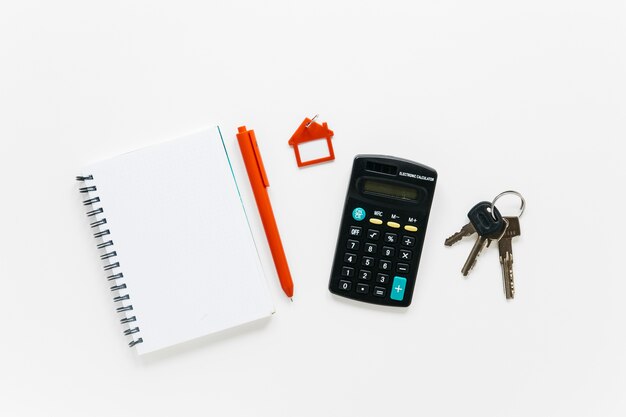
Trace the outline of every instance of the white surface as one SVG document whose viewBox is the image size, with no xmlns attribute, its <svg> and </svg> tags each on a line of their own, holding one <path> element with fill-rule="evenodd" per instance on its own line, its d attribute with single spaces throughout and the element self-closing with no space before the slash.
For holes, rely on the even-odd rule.
<svg viewBox="0 0 626 417">
<path fill-rule="evenodd" d="M 323 139 L 318 139 L 308 142 L 303 143 L 298 145 L 298 149 L 300 153 L 300 157 L 302 162 L 312 161 L 330 156 L 330 151 L 328 146 L 328 142 L 326 138 L 321 138 Z"/>
<path fill-rule="evenodd" d="M 105 211 L 96 218 L 108 221 L 99 228 L 111 232 L 94 243 L 113 241 L 114 245 L 103 249 L 100 253 L 117 253 L 108 263 L 119 263 L 119 267 L 103 275 L 124 274 L 111 285 L 127 284 L 127 288 L 119 291 L 119 295 L 127 295 L 131 298 L 113 306 L 132 306 L 132 311 L 121 313 L 136 320 L 123 327 L 140 330 L 132 335 L 132 340 L 142 340 L 135 346 L 139 354 L 148 353 L 232 327 L 271 316 L 274 310 L 257 252 L 218 128 L 214 127 L 136 151 L 123 154 L 87 167 L 81 171 L 84 176 L 92 175 L 94 180 L 86 180 L 81 186 L 96 186 L 88 198 L 97 197 L 101 200 L 86 210 L 102 207 Z"/>
<path fill-rule="evenodd" d="M 4 2 L 0 8 L 0 187 L 3 197 L 0 220 L 0 273 L 3 297 L 0 306 L 0 414 L 9 416 L 62 415 L 376 416 L 397 414 L 431 416 L 623 416 L 626 412 L 626 349 L 623 253 L 623 143 L 626 132 L 626 7 L 622 1 L 542 1 L 322 2 L 218 2 L 110 1 Z M 214 124 L 223 125 L 236 170 L 245 172 L 235 146 L 235 128 L 243 123 L 256 131 L 271 185 L 270 193 L 297 288 L 293 304 L 281 293 L 266 244 L 261 246 L 262 261 L 278 313 L 268 322 L 143 359 L 128 349 L 121 333 L 72 179 L 84 164 Z M 407 311 L 390 311 L 335 299 L 326 288 L 351 160 L 356 153 L 382 153 L 414 159 L 438 169 L 439 180 L 413 304 Z M 442 241 L 464 223 L 466 210 L 474 203 L 510 188 L 522 191 L 529 205 L 521 223 L 523 236 L 514 243 L 517 299 L 505 302 L 495 249 L 484 254 L 468 280 L 459 271 L 472 243 L 445 249 Z M 299 170 L 287 140 L 305 117 L 318 113 L 335 133 L 336 162 Z M 245 181 L 242 194 L 249 209 L 255 203 Z M 254 235 L 263 238 L 259 217 L 251 216 Z"/>
</svg>

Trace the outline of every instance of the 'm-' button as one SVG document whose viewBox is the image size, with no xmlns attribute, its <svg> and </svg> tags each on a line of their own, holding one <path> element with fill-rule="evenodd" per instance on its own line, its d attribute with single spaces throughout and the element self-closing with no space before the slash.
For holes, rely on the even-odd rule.
<svg viewBox="0 0 626 417">
<path fill-rule="evenodd" d="M 406 282 L 407 282 L 406 278 L 395 276 L 393 282 L 390 295 L 390 298 L 397 301 L 402 301 L 404 297 Z"/>
<path fill-rule="evenodd" d="M 387 224 L 389 227 L 396 228 L 400 228 L 400 224 L 396 222 L 388 221 Z"/>
</svg>

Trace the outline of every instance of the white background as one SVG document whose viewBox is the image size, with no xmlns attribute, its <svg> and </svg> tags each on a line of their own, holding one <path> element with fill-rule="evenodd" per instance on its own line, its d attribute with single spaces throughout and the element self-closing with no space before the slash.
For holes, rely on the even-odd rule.
<svg viewBox="0 0 626 417">
<path fill-rule="evenodd" d="M 165 416 L 174 415 L 251 416 L 354 416 L 407 415 L 438 416 L 625 416 L 626 363 L 623 189 L 623 144 L 626 131 L 626 7 L 623 1 L 323 1 L 175 1 L 75 1 L 3 1 L 0 7 L 0 280 L 0 414 L 4 416 Z M 278 313 L 269 320 L 142 358 L 126 347 L 73 178 L 88 163 L 196 130 L 219 122 L 227 139 Z M 352 157 L 359 153 L 382 153 L 415 160 L 438 169 L 439 180 L 412 307 L 402 312 L 348 302 L 330 295 L 327 283 Z M 467 280 L 459 273 L 472 242 L 446 249 L 442 241 L 466 222 L 465 213 L 474 204 L 507 189 L 519 190 L 528 200 L 521 224 L 523 236 L 514 242 L 517 299 L 505 302 L 496 250 L 487 250 Z M 241 123 L 256 131 L 271 185 L 270 193 L 297 289 L 293 304 L 282 295 L 233 134 Z M 287 141 L 304 117 L 317 113 L 335 132 L 336 162 L 299 170 Z M 501 210 L 512 214 L 518 202 L 503 200 Z"/>
</svg>

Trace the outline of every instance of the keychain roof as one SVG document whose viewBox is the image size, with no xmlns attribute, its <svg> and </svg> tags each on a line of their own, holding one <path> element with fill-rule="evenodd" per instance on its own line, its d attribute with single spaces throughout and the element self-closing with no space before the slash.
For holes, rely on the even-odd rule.
<svg viewBox="0 0 626 417">
<path fill-rule="evenodd" d="M 335 159 L 332 143 L 333 131 L 329 129 L 327 123 L 325 122 L 321 125 L 315 121 L 319 115 L 315 115 L 312 119 L 305 118 L 288 142 L 289 146 L 293 146 L 298 167 L 302 167 L 333 160 Z M 303 162 L 300 154 L 299 145 L 308 142 L 322 139 L 326 140 L 329 153 L 328 156 Z"/>
</svg>

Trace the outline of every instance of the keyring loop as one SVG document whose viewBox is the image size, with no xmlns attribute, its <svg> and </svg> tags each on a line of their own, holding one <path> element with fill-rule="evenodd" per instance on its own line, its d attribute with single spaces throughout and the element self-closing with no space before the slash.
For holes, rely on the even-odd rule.
<svg viewBox="0 0 626 417">
<path fill-rule="evenodd" d="M 306 123 L 305 127 L 307 128 L 311 127 L 309 126 L 314 123 L 317 118 L 318 118 L 319 114 L 317 114 L 307 123 Z"/>
<path fill-rule="evenodd" d="M 507 190 L 497 195 L 493 200 L 491 204 L 491 208 L 492 214 L 493 215 L 495 207 L 495 204 L 497 200 L 505 195 L 511 194 L 515 195 L 520 198 L 521 202 L 520 208 L 520 212 L 517 217 L 521 217 L 524 212 L 525 208 L 525 200 L 522 195 L 518 192 L 513 190 Z"/>
</svg>

